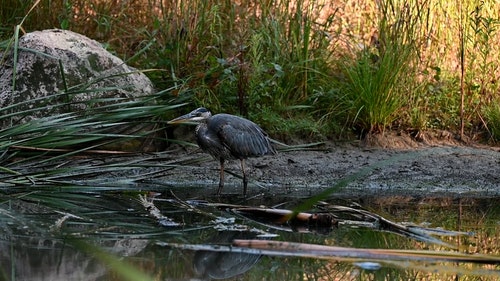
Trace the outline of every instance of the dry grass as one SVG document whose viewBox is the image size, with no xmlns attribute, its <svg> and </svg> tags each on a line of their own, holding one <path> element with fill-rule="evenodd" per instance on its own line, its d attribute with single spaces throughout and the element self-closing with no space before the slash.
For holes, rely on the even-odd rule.
<svg viewBox="0 0 500 281">
<path fill-rule="evenodd" d="M 243 113 L 270 125 L 277 122 L 277 127 L 292 123 L 292 118 L 305 120 L 320 120 L 308 122 L 311 132 L 318 132 L 321 128 L 334 129 L 360 126 L 352 116 L 359 108 L 338 108 L 344 97 L 332 83 L 339 74 L 337 61 L 357 60 L 360 51 L 369 50 L 379 55 L 387 41 L 398 37 L 398 43 L 410 44 L 417 55 L 405 64 L 412 64 L 412 69 L 403 80 L 410 86 L 406 96 L 400 96 L 400 107 L 383 127 L 401 126 L 409 130 L 443 129 L 458 130 L 463 123 L 467 134 L 488 133 L 489 116 L 495 116 L 493 102 L 498 99 L 500 69 L 496 61 L 500 55 L 499 9 L 495 0 L 446 1 L 442 0 L 324 1 L 283 0 L 279 1 L 163 1 L 159 0 L 109 1 L 98 0 L 86 1 L 75 0 L 70 2 L 42 1 L 22 26 L 26 31 L 57 27 L 68 28 L 102 42 L 122 57 L 131 59 L 130 63 L 141 68 L 161 68 L 165 71 L 152 77 L 160 88 L 182 83 L 193 94 L 196 102 L 212 107 L 216 111 L 223 110 Z M 3 33 L 10 36 L 8 27 L 17 23 L 31 5 L 21 8 L 4 1 L 2 7 L 17 7 L 2 9 Z M 408 33 L 394 33 L 402 24 L 411 22 L 413 29 L 401 30 Z M 284 113 L 293 108 L 294 114 Z M 262 112 L 268 112 L 268 116 L 260 116 Z"/>
</svg>

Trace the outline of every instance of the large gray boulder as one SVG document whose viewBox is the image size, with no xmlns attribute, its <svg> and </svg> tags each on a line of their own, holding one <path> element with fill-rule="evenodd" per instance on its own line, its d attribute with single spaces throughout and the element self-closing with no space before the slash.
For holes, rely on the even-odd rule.
<svg viewBox="0 0 500 281">
<path fill-rule="evenodd" d="M 0 120 L 0 129 L 48 116 L 70 112 L 88 111 L 89 109 L 116 102 L 113 98 L 127 98 L 132 99 L 153 93 L 154 89 L 152 82 L 142 73 L 133 68 L 126 65 L 122 60 L 105 50 L 100 43 L 77 33 L 65 30 L 52 29 L 28 33 L 22 36 L 19 41 L 17 65 L 14 64 L 14 53 L 12 49 L 4 62 L 0 64 L 0 108 L 11 106 L 8 119 L 5 111 L 1 112 L 3 116 Z"/>
<path fill-rule="evenodd" d="M 25 101 L 32 100 L 60 93 L 59 101 L 73 101 L 70 110 L 85 110 L 89 104 L 84 102 L 94 99 L 114 97 L 131 98 L 151 94 L 154 88 L 151 82 L 146 76 L 135 69 L 126 65 L 122 60 L 105 50 L 100 43 L 77 33 L 65 30 L 51 29 L 24 34 L 19 40 L 19 50 L 17 64 L 15 71 L 15 86 L 13 90 L 14 65 L 12 52 L 5 62 L 0 67 L 0 106 L 3 107 Z M 33 112 L 33 115 L 23 118 L 24 121 L 68 110 L 68 107 L 55 107 L 39 112 Z M 93 89 L 117 88 L 112 90 L 100 91 L 92 91 Z M 85 93 L 81 93 L 82 89 L 91 90 Z M 30 108 L 37 105 L 31 103 Z"/>
</svg>

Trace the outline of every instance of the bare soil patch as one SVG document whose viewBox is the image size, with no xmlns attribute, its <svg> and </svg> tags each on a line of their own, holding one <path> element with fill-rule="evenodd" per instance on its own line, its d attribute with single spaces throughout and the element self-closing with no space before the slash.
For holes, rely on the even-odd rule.
<svg viewBox="0 0 500 281">
<path fill-rule="evenodd" d="M 332 195 L 350 197 L 372 195 L 376 196 L 395 195 L 413 196 L 490 197 L 500 196 L 500 148 L 477 145 L 463 145 L 447 132 L 438 132 L 426 137 L 425 141 L 417 142 L 407 135 L 393 133 L 371 139 L 367 142 L 327 143 L 312 150 L 282 151 L 275 156 L 247 159 L 246 164 L 249 177 L 249 195 L 308 197 L 339 184 L 346 186 L 334 190 Z M 207 154 L 207 161 L 180 169 L 169 171 L 164 177 L 173 186 L 192 187 L 192 195 L 215 193 L 219 178 L 218 161 L 211 159 Z M 225 194 L 241 194 L 242 190 L 241 172 L 239 161 L 230 161 L 226 166 Z M 178 158 L 188 158 L 201 157 L 203 152 L 197 148 L 177 152 Z"/>
</svg>

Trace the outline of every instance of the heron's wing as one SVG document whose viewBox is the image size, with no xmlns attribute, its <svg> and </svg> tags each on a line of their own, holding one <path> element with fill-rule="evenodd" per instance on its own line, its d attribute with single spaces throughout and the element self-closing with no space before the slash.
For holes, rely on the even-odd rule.
<svg viewBox="0 0 500 281">
<path fill-rule="evenodd" d="M 267 134 L 257 125 L 249 120 L 231 115 L 223 114 L 219 114 L 212 117 L 209 126 L 209 131 L 211 127 L 217 130 L 217 134 L 222 141 L 223 144 L 230 150 L 234 157 L 239 158 L 243 158 L 255 156 L 259 156 L 276 153 L 270 144 Z"/>
</svg>

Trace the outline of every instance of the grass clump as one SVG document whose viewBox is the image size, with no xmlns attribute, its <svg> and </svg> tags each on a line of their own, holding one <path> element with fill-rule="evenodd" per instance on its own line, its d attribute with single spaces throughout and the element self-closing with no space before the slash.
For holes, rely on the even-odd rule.
<svg viewBox="0 0 500 281">
<path fill-rule="evenodd" d="M 340 83 L 341 91 L 345 92 L 345 102 L 351 109 L 350 116 L 352 120 L 354 128 L 364 134 L 379 133 L 384 131 L 384 129 L 392 125 L 397 116 L 398 112 L 405 103 L 405 95 L 403 85 L 401 80 L 407 61 L 396 51 L 391 49 L 392 45 L 378 58 L 374 58 L 372 53 L 368 51 L 362 51 L 359 55 L 358 60 L 345 65 L 343 71 L 346 77 Z"/>
<path fill-rule="evenodd" d="M 339 99 L 347 110 L 347 122 L 352 123 L 353 128 L 362 135 L 380 133 L 394 125 L 396 120 L 404 116 L 403 110 L 409 106 L 411 100 L 418 92 L 417 82 L 415 73 L 418 73 L 417 51 L 419 42 L 414 33 L 419 26 L 419 18 L 427 16 L 420 13 L 417 7 L 399 6 L 393 1 L 382 1 L 381 4 L 379 25 L 377 34 L 373 34 L 369 45 L 363 46 L 359 50 L 355 46 L 351 47 L 355 54 L 340 59 L 340 70 L 341 76 L 337 83 L 343 97 Z"/>
</svg>

